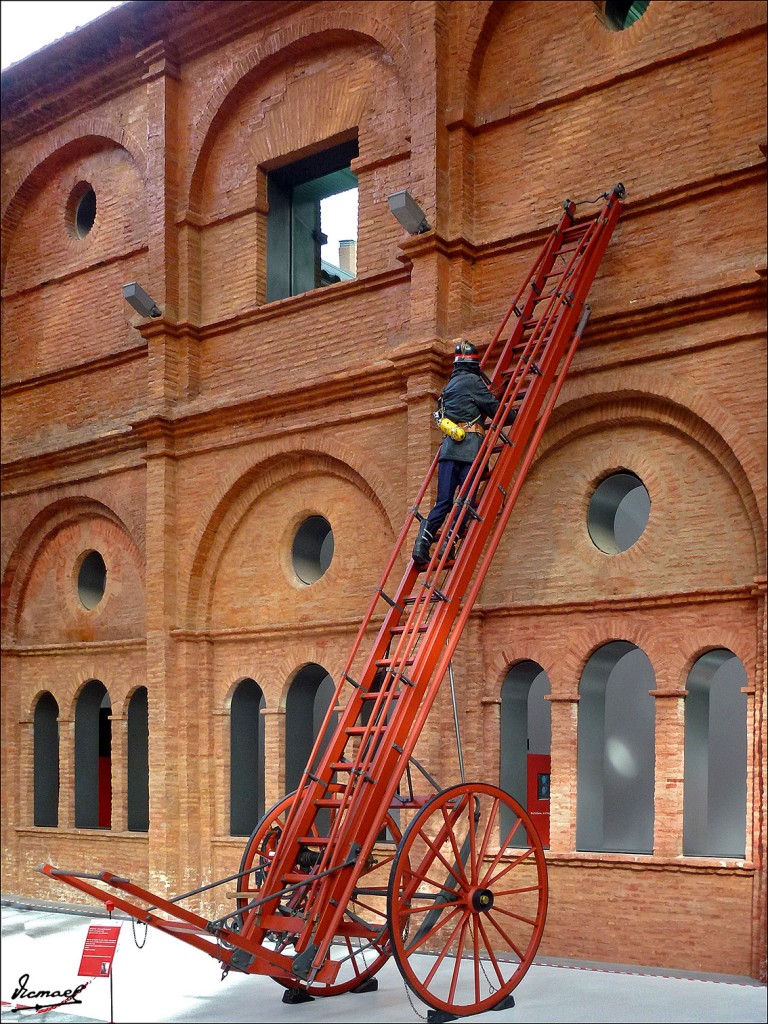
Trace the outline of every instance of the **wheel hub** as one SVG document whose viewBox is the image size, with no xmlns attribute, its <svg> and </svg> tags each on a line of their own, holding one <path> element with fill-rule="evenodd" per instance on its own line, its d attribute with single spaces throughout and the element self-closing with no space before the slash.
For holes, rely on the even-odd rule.
<svg viewBox="0 0 768 1024">
<path fill-rule="evenodd" d="M 493 891 L 483 888 L 478 888 L 472 893 L 471 902 L 473 911 L 477 913 L 483 912 L 487 912 L 492 908 L 494 901 Z"/>
</svg>

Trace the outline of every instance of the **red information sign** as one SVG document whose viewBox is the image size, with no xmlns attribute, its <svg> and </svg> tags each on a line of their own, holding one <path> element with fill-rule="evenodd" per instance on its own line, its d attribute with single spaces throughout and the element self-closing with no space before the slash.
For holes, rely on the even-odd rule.
<svg viewBox="0 0 768 1024">
<path fill-rule="evenodd" d="M 86 938 L 78 976 L 109 977 L 120 933 L 121 924 L 92 924 L 89 928 Z"/>
</svg>

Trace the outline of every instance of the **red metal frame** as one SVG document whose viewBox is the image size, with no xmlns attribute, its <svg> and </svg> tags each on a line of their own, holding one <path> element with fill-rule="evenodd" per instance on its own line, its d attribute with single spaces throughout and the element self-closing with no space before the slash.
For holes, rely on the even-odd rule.
<svg viewBox="0 0 768 1024">
<path fill-rule="evenodd" d="M 95 877 L 43 866 L 41 870 L 101 900 L 110 899 L 128 914 L 171 933 L 241 971 L 267 974 L 298 987 L 325 986 L 331 992 L 338 968 L 329 954 L 360 881 L 361 866 L 369 862 L 390 808 L 421 806 L 423 799 L 401 800 L 398 790 L 451 659 L 484 580 L 556 402 L 589 315 L 586 298 L 621 211 L 624 188 L 620 185 L 602 196 L 603 204 L 595 216 L 576 222 L 573 202 L 564 203 L 564 212 L 486 350 L 481 364 L 501 404 L 426 568 L 410 561 L 398 582 L 406 545 L 437 468 L 435 458 L 402 528 L 357 635 L 331 705 L 266 870 L 254 875 L 246 890 L 255 897 L 215 923 L 183 910 L 177 900 L 167 901 L 107 872 Z M 148 909 L 106 893 L 90 883 L 95 878 L 147 904 Z M 293 948 L 293 954 L 276 953 L 266 945 L 279 924 L 284 948 Z M 363 653 L 383 604 L 384 617 L 368 654 Z M 325 832 L 317 827 L 322 814 L 331 820 Z M 512 427 L 504 426 L 513 408 L 518 411 Z M 333 731 L 324 751 L 320 738 Z M 332 715 L 340 716 L 334 731 Z"/>
</svg>

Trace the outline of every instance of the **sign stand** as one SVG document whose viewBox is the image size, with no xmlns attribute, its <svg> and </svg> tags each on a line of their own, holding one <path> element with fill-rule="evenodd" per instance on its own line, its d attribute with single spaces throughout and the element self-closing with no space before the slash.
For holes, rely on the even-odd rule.
<svg viewBox="0 0 768 1024">
<path fill-rule="evenodd" d="M 121 924 L 112 924 L 112 913 L 114 909 L 114 903 L 108 900 L 104 902 L 109 914 L 110 925 L 92 924 L 86 937 L 78 976 L 103 977 L 108 977 L 110 985 L 110 1024 L 114 1024 L 113 986 L 112 967 L 115 953 L 121 930 Z"/>
</svg>

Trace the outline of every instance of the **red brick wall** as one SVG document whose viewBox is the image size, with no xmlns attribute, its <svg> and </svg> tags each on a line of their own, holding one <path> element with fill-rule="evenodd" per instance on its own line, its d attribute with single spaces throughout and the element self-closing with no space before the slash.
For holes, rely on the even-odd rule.
<svg viewBox="0 0 768 1024">
<path fill-rule="evenodd" d="M 69 900 L 32 870 L 41 861 L 118 871 L 174 893 L 237 870 L 243 842 L 229 837 L 229 700 L 239 679 L 253 677 L 266 696 L 267 806 L 285 794 L 285 703 L 295 673 L 312 661 L 338 677 L 386 559 L 438 443 L 429 417 L 457 335 L 490 339 L 567 197 L 587 200 L 623 180 L 628 203 L 590 294 L 593 317 L 456 657 L 467 777 L 499 780 L 499 693 L 510 664 L 529 657 L 548 671 L 552 689 L 551 903 L 542 954 L 761 976 L 765 971 L 765 3 L 653 3 L 630 31 L 609 33 L 588 3 L 333 3 L 290 7 L 220 3 L 174 8 L 173 22 L 155 34 L 150 10 L 140 45 L 107 68 L 85 68 L 70 86 L 38 71 L 39 112 L 4 111 L 2 307 L 3 890 Z M 576 853 L 577 701 L 581 673 L 592 651 L 612 639 L 630 640 L 645 651 L 657 676 L 654 857 Z M 733 650 L 746 669 L 749 742 L 747 854 L 745 861 L 682 858 L 682 747 L 686 675 L 698 655 L 715 646 Z M 360 196 L 357 281 L 265 305 L 266 172 L 356 132 Z M 113 708 L 113 823 L 109 833 L 74 829 L 74 714 L 79 690 L 92 677 L 105 683 Z M 638 473 L 652 497 L 649 526 L 634 548 L 611 559 L 591 545 L 584 520 L 594 484 L 618 467 Z M 32 826 L 34 701 L 47 689 L 60 704 L 61 792 L 58 830 Z M 147 686 L 150 722 L 150 833 L 127 833 L 126 717 L 135 687 Z M 289 559 L 295 529 L 310 514 L 324 515 L 334 528 L 335 558 L 318 584 L 299 585 Z M 442 691 L 415 753 L 447 785 L 459 778 L 450 700 Z M 90 547 L 102 552 L 109 570 L 105 599 L 92 613 L 76 601 L 76 560 Z M 67 201 L 79 180 L 97 191 L 97 222 L 84 240 L 72 237 L 65 220 Z M 409 239 L 388 211 L 387 195 L 409 187 L 435 231 Z M 137 279 L 163 307 L 165 318 L 145 324 L 125 306 L 119 287 Z M 232 909 L 206 897 L 205 909 Z"/>
</svg>

